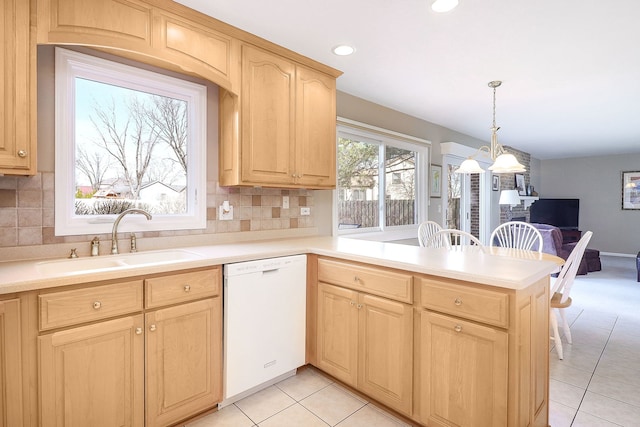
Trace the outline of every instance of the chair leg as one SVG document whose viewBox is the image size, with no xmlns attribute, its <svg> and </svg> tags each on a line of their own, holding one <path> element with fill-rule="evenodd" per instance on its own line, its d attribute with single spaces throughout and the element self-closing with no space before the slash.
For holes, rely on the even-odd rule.
<svg viewBox="0 0 640 427">
<path fill-rule="evenodd" d="M 562 321 L 562 327 L 566 338 L 568 343 L 572 345 L 572 338 L 569 325 L 566 318 L 565 309 L 562 308 L 557 310 L 559 311 Z"/>
<path fill-rule="evenodd" d="M 553 309 L 550 310 L 550 325 L 553 331 L 553 335 L 552 339 L 554 340 L 556 351 L 560 360 L 564 359 L 563 358 L 563 350 L 559 332 L 557 319 L 555 313 Z"/>
</svg>

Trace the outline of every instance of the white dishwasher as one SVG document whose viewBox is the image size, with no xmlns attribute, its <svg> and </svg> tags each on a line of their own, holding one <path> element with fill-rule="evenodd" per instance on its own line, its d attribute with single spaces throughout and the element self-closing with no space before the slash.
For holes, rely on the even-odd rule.
<svg viewBox="0 0 640 427">
<path fill-rule="evenodd" d="M 297 368 L 305 364 L 306 292 L 306 255 L 289 256 L 229 264 L 224 265 L 224 398 L 218 407 L 223 407 L 289 376 L 294 375 Z"/>
</svg>

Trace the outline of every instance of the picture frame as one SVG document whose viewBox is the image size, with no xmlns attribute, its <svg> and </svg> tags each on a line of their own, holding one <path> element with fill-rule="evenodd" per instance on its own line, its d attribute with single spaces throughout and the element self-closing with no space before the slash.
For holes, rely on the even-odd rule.
<svg viewBox="0 0 640 427">
<path fill-rule="evenodd" d="M 622 178 L 621 188 L 622 196 L 622 210 L 640 210 L 640 171 L 622 171 Z"/>
<path fill-rule="evenodd" d="M 437 164 L 430 164 L 430 180 L 429 184 L 430 192 L 430 197 L 435 198 L 440 198 L 442 195 L 442 166 Z"/>
<path fill-rule="evenodd" d="M 526 191 L 525 176 L 522 174 L 515 174 L 515 189 L 518 190 L 518 194 L 522 196 L 526 196 Z"/>
<path fill-rule="evenodd" d="M 499 191 L 500 189 L 500 177 L 497 175 L 493 175 L 492 178 L 492 190 L 495 191 Z"/>
</svg>

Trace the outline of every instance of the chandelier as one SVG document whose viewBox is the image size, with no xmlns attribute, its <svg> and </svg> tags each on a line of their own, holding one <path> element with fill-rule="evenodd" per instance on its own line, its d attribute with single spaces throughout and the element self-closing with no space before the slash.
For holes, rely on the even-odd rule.
<svg viewBox="0 0 640 427">
<path fill-rule="evenodd" d="M 500 128 L 496 126 L 496 89 L 503 83 L 500 81 L 492 81 L 487 84 L 493 89 L 493 121 L 491 129 L 491 146 L 481 146 L 476 154 L 463 161 L 459 168 L 455 172 L 461 174 L 483 173 L 485 172 L 474 158 L 482 151 L 490 157 L 493 163 L 488 169 L 494 173 L 508 173 L 525 172 L 527 168 L 520 164 L 513 154 L 507 153 L 502 145 L 498 143 L 497 136 L 497 132 Z"/>
</svg>

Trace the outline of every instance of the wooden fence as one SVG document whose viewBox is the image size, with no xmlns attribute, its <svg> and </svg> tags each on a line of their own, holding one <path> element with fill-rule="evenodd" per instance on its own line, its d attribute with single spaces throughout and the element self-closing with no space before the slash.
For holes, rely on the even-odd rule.
<svg viewBox="0 0 640 427">
<path fill-rule="evenodd" d="M 338 202 L 338 212 L 340 228 L 343 229 L 347 228 L 376 227 L 379 225 L 379 213 L 377 200 L 369 201 L 342 201 Z M 406 225 L 415 223 L 415 200 L 386 200 L 385 207 L 386 226 Z"/>
</svg>

